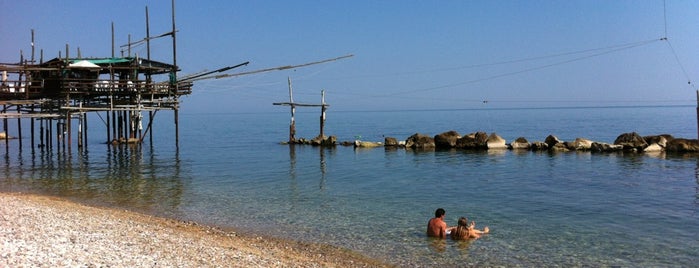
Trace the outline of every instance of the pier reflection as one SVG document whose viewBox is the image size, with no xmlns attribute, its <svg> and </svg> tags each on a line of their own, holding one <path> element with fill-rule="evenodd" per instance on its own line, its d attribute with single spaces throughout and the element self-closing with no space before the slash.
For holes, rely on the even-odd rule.
<svg viewBox="0 0 699 268">
<path fill-rule="evenodd" d="M 288 173 L 290 181 L 290 193 L 291 203 L 295 208 L 298 201 L 302 199 L 302 195 L 303 189 L 299 189 L 299 178 L 297 178 L 297 150 L 296 145 L 290 144 L 289 146 L 289 169 Z M 314 145 L 313 149 L 319 149 L 319 173 L 317 173 L 319 178 L 318 187 L 318 194 L 322 195 L 326 191 L 327 174 L 326 155 L 326 150 L 333 152 L 335 149 L 327 149 L 321 146 L 315 147 Z M 314 171 L 308 174 L 316 174 Z"/>
<path fill-rule="evenodd" d="M 695 188 L 695 193 L 696 191 L 695 198 L 695 214 L 699 214 L 699 159 L 697 159 L 695 171 L 695 179 L 697 184 Z"/>
<path fill-rule="evenodd" d="M 147 213 L 174 209 L 180 205 L 187 175 L 182 173 L 178 151 L 169 156 L 156 155 L 153 150 L 136 146 L 118 146 L 109 146 L 105 149 L 96 149 L 92 152 L 85 151 L 69 152 L 61 150 L 46 150 L 29 153 L 18 151 L 5 154 L 3 172 L 5 177 L 0 180 L 0 191 L 37 193 L 63 197 L 74 201 L 103 206 L 121 207 L 138 210 Z"/>
</svg>

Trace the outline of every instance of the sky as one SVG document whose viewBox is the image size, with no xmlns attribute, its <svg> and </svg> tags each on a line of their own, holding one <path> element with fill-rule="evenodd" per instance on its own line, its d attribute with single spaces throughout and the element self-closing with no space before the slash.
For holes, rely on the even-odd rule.
<svg viewBox="0 0 699 268">
<path fill-rule="evenodd" d="M 695 80 L 699 78 L 699 1 L 670 0 L 606 1 L 589 0 L 475 1 L 466 0 L 422 1 L 184 1 L 175 1 L 177 63 L 181 70 L 179 76 L 230 66 L 249 61 L 249 65 L 225 72 L 233 73 L 306 63 L 348 55 L 352 57 L 327 63 L 292 69 L 225 78 L 196 81 L 192 95 L 182 97 L 182 112 L 198 113 L 265 112 L 287 110 L 271 103 L 289 101 L 287 78 L 291 79 L 295 102 L 319 104 L 323 89 L 331 111 L 423 110 L 496 108 L 665 105 L 695 105 L 697 100 Z M 70 56 L 77 56 L 78 47 L 83 57 L 110 57 L 112 49 L 111 27 L 113 22 L 117 57 L 122 45 L 146 37 L 145 11 L 148 6 L 151 37 L 172 31 L 172 1 L 125 0 L 105 1 L 81 1 L 0 0 L 0 63 L 19 62 L 20 50 L 27 59 L 31 54 L 31 29 L 35 32 L 36 59 L 42 50 L 45 61 L 63 55 L 68 43 Z M 164 37 L 151 41 L 151 59 L 172 63 L 172 38 Z M 146 57 L 146 46 L 132 47 L 131 54 Z"/>
</svg>

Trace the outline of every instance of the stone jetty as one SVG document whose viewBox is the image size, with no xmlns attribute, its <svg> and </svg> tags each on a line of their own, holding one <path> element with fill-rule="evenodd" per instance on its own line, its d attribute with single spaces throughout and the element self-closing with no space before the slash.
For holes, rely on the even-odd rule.
<svg viewBox="0 0 699 268">
<path fill-rule="evenodd" d="M 476 132 L 462 135 L 453 129 L 433 136 L 419 133 L 415 133 L 402 142 L 394 137 L 386 137 L 383 142 L 376 141 L 372 142 L 356 140 L 340 142 L 339 144 L 344 146 L 365 147 L 385 147 L 427 150 L 459 149 L 466 150 L 521 150 L 559 152 L 578 151 L 603 152 L 634 152 L 638 153 L 655 152 L 673 152 L 682 153 L 699 152 L 699 142 L 695 139 L 676 138 L 669 134 L 642 136 L 635 132 L 624 133 L 619 135 L 613 143 L 598 142 L 584 138 L 577 138 L 572 141 L 563 141 L 554 135 L 549 135 L 542 141 L 530 141 L 523 137 L 519 137 L 510 143 L 496 133 Z M 338 143 L 336 136 L 324 137 L 315 138 L 309 141 L 301 139 L 295 144 L 305 144 L 325 146 L 334 146 Z"/>
</svg>

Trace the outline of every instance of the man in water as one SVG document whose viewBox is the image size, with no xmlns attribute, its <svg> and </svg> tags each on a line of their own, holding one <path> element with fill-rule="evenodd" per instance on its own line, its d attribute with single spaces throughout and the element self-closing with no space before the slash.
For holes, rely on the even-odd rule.
<svg viewBox="0 0 699 268">
<path fill-rule="evenodd" d="M 438 208 L 435 212 L 435 217 L 429 220 L 427 228 L 427 235 L 430 237 L 440 238 L 445 239 L 448 231 L 452 231 L 450 230 L 454 228 L 449 228 L 444 220 L 446 212 L 443 208 Z"/>
</svg>

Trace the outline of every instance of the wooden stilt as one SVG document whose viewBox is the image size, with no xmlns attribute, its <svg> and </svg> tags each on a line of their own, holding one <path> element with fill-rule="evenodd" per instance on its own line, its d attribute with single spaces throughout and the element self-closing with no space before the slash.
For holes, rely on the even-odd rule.
<svg viewBox="0 0 699 268">
<path fill-rule="evenodd" d="M 9 148 L 9 139 L 8 126 L 8 122 L 7 118 L 4 118 L 3 121 L 3 130 L 5 135 L 5 139 L 4 137 L 6 147 Z M 3 113 L 6 113 L 7 111 L 7 105 L 3 105 Z"/>
<path fill-rule="evenodd" d="M 88 126 L 87 121 L 88 123 L 87 117 L 87 113 L 83 113 L 83 145 L 86 151 L 87 147 L 88 135 Z"/>
<path fill-rule="evenodd" d="M 17 120 L 18 134 L 18 140 L 19 150 L 21 151 L 23 146 L 22 139 L 22 131 L 21 120 L 18 116 Z M 17 105 L 17 112 L 18 114 L 21 113 L 21 105 Z"/>
<path fill-rule="evenodd" d="M 326 114 L 326 109 L 325 100 L 324 98 L 325 94 L 324 90 L 321 90 L 321 107 L 320 126 L 320 137 L 324 139 L 325 139 L 324 130 L 324 125 Z"/>
<path fill-rule="evenodd" d="M 82 149 L 83 143 L 83 133 L 82 124 L 83 120 L 82 119 L 83 115 L 81 112 L 80 115 L 78 119 L 78 123 L 77 138 L 77 145 L 80 151 L 81 147 Z"/>
<path fill-rule="evenodd" d="M 178 110 L 177 107 L 174 111 L 175 129 L 175 138 L 176 148 L 179 148 L 179 127 L 178 120 L 179 122 L 178 114 Z"/>
<path fill-rule="evenodd" d="M 289 143 L 296 143 L 295 134 L 295 110 L 297 106 L 302 107 L 321 107 L 320 126 L 320 138 L 325 139 L 324 132 L 324 124 L 326 116 L 326 110 L 329 105 L 325 103 L 324 96 L 324 90 L 321 91 L 321 104 L 307 104 L 295 103 L 293 99 L 293 91 L 290 78 L 288 78 L 289 92 L 289 102 L 277 103 L 273 103 L 273 105 L 291 106 L 291 117 L 289 139 Z"/>
<path fill-rule="evenodd" d="M 65 126 L 64 135 L 66 136 L 68 149 L 70 151 L 72 143 L 72 130 L 71 125 L 72 127 L 71 113 L 69 110 L 66 114 L 66 122 Z"/>
<path fill-rule="evenodd" d="M 295 126 L 295 107 L 293 99 L 293 91 L 291 81 L 289 76 L 288 79 L 288 85 L 290 104 L 291 115 L 289 139 L 289 143 L 294 143 L 296 142 L 295 135 L 296 131 Z"/>
<path fill-rule="evenodd" d="M 110 119 L 109 112 L 106 112 L 106 132 L 107 138 L 106 142 L 109 143 L 111 142 L 110 129 Z"/>
<path fill-rule="evenodd" d="M 34 153 L 35 147 L 35 120 L 34 118 L 30 118 L 30 132 L 31 140 L 30 145 L 32 149 L 31 148 L 33 154 Z M 34 105 L 32 105 L 30 110 L 31 110 L 32 114 L 34 111 Z"/>
</svg>

